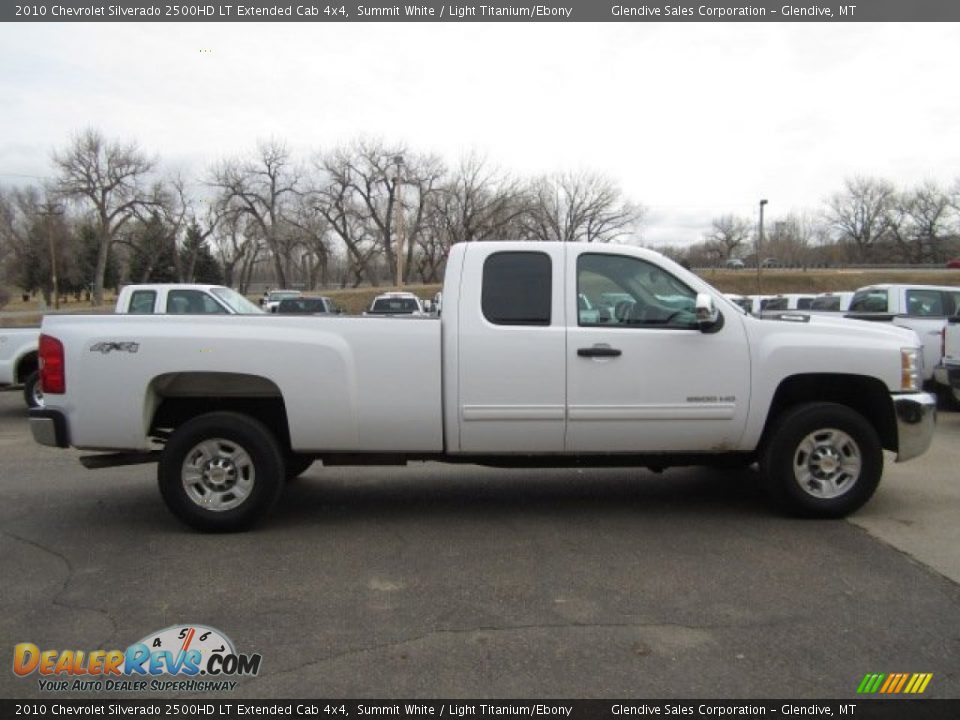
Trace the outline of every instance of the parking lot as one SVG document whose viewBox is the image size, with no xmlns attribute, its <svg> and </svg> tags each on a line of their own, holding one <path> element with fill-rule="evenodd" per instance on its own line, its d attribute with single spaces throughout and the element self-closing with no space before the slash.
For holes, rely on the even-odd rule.
<svg viewBox="0 0 960 720">
<path fill-rule="evenodd" d="M 77 463 L 78 453 L 39 447 L 30 440 L 19 391 L 0 391 L 0 603 L 0 649 L 8 654 L 19 641 L 57 649 L 121 649 L 154 631 L 179 623 L 202 623 L 223 630 L 241 651 L 262 653 L 261 674 L 241 681 L 230 697 L 680 697 L 851 697 L 866 672 L 933 672 L 926 696 L 960 697 L 960 488 L 960 413 L 943 413 L 931 452 L 905 466 L 891 463 L 876 498 L 851 521 L 803 521 L 777 517 L 764 505 L 755 474 L 681 468 L 660 474 L 631 470 L 502 470 L 429 464 L 400 468 L 314 468 L 290 487 L 267 522 L 251 533 L 221 536 L 200 535 L 178 525 L 159 500 L 152 465 L 88 472 Z M 23 680 L 8 670 L 0 674 L 0 696 L 41 697 L 35 675 Z"/>
</svg>

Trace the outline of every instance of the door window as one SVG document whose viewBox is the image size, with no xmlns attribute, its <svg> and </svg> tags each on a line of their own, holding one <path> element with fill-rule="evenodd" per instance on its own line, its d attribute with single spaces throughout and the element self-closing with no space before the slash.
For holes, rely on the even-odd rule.
<svg viewBox="0 0 960 720">
<path fill-rule="evenodd" d="M 206 293 L 195 290 L 173 290 L 168 293 L 167 302 L 167 314 L 221 314 L 226 312 L 222 306 Z"/>
<path fill-rule="evenodd" d="M 691 329 L 697 328 L 695 309 L 696 292 L 664 270 L 641 259 L 618 255 L 585 253 L 579 256 L 577 269 L 578 321 L 579 326 L 632 327 Z"/>
</svg>

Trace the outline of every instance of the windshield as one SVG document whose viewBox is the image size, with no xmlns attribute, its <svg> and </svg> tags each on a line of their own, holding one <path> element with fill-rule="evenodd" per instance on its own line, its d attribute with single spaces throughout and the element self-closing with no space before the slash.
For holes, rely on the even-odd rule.
<svg viewBox="0 0 960 720">
<path fill-rule="evenodd" d="M 402 314 L 411 313 L 419 312 L 419 305 L 416 299 L 410 298 L 380 298 L 375 300 L 371 312 L 378 313 Z"/>
<path fill-rule="evenodd" d="M 849 307 L 851 312 L 877 312 L 884 313 L 888 312 L 888 298 L 886 289 L 869 288 L 857 292 L 854 296 Z"/>
<path fill-rule="evenodd" d="M 810 307 L 815 310 L 839 312 L 841 309 L 840 305 L 841 298 L 838 296 L 830 296 L 824 297 L 815 298 Z"/>
<path fill-rule="evenodd" d="M 281 301 L 278 307 L 278 313 L 324 313 L 328 312 L 325 302 L 322 298 L 288 298 Z"/>
<path fill-rule="evenodd" d="M 268 294 L 268 302 L 277 302 L 289 298 L 294 298 L 299 297 L 301 293 L 298 291 L 275 291 Z"/>
<path fill-rule="evenodd" d="M 263 310 L 240 294 L 232 289 L 224 287 L 211 288 L 211 293 L 228 306 L 235 314 L 263 314 Z"/>
</svg>

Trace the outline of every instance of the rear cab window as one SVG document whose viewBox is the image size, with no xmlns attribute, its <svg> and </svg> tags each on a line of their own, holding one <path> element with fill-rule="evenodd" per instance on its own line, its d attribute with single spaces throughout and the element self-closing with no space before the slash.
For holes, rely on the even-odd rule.
<svg viewBox="0 0 960 720">
<path fill-rule="evenodd" d="M 551 322 L 552 280 L 552 262 L 548 255 L 542 252 L 506 251 L 492 254 L 485 259 L 483 270 L 481 304 L 483 315 L 491 323 L 501 325 L 520 325 L 549 326 Z"/>
</svg>

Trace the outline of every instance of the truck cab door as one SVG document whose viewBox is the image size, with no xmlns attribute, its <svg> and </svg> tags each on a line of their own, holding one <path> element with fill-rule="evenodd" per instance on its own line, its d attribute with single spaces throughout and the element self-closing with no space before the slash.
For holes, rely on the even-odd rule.
<svg viewBox="0 0 960 720">
<path fill-rule="evenodd" d="M 696 291 L 652 261 L 630 254 L 576 247 L 568 255 L 566 300 L 569 320 L 567 339 L 567 411 L 566 452 L 636 453 L 722 451 L 736 448 L 746 423 L 750 397 L 750 357 L 742 315 L 721 307 L 722 319 L 709 333 L 700 331 L 694 310 Z"/>
<path fill-rule="evenodd" d="M 565 247 L 558 245 L 525 244 L 521 250 L 513 243 L 472 245 L 467 246 L 458 307 L 458 395 L 459 451 L 465 453 L 535 453 L 563 451 L 564 442 L 566 377 L 566 323 L 563 300 Z"/>
</svg>

